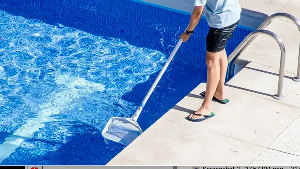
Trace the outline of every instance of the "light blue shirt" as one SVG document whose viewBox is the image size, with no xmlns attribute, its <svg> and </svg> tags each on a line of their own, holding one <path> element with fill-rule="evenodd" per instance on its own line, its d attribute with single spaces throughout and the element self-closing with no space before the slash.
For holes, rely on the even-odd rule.
<svg viewBox="0 0 300 169">
<path fill-rule="evenodd" d="M 240 19 L 241 9 L 240 4 L 239 6 L 238 0 L 195 0 L 195 6 L 205 6 L 205 15 L 207 19 L 208 23 L 209 26 L 215 28 L 223 28 L 231 25 L 235 23 Z"/>
</svg>

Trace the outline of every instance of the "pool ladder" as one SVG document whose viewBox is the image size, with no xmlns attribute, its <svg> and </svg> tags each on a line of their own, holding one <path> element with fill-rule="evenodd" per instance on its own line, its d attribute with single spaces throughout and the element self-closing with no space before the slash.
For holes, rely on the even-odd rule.
<svg viewBox="0 0 300 169">
<path fill-rule="evenodd" d="M 286 13 L 275 13 L 267 18 L 261 25 L 257 30 L 249 34 L 236 48 L 229 56 L 228 58 L 228 62 L 231 63 L 229 67 L 229 74 L 233 74 L 232 73 L 233 64 L 240 55 L 249 45 L 259 34 L 264 34 L 269 36 L 276 40 L 280 48 L 281 52 L 281 57 L 279 75 L 278 87 L 277 94 L 273 96 L 276 99 L 281 99 L 283 98 L 282 93 L 284 74 L 285 64 L 286 52 L 284 44 L 280 38 L 274 33 L 268 30 L 264 30 L 271 22 L 272 20 L 276 18 L 281 17 L 287 18 L 293 21 L 297 26 L 300 32 L 300 23 L 298 19 L 291 15 Z M 294 81 L 299 82 L 300 82 L 300 46 L 299 44 L 298 62 L 297 77 L 293 78 Z"/>
</svg>

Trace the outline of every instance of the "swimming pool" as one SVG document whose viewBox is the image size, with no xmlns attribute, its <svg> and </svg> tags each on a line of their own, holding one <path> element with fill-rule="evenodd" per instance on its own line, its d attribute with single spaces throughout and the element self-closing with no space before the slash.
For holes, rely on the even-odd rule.
<svg viewBox="0 0 300 169">
<path fill-rule="evenodd" d="M 148 91 L 177 41 L 180 34 L 185 28 L 189 20 L 189 14 L 156 7 L 128 0 L 113 0 L 109 1 L 87 0 L 60 1 L 56 0 L 0 0 L 0 87 L 0 165 L 104 165 L 125 147 L 117 144 L 109 145 L 104 143 L 101 132 L 107 121 L 113 116 L 130 117 L 134 112 Z M 144 131 L 201 82 L 206 82 L 205 49 L 205 38 L 208 28 L 206 22 L 203 18 L 188 43 L 182 45 L 145 107 L 138 121 Z M 238 28 L 226 48 L 229 54 L 251 30 Z"/>
</svg>

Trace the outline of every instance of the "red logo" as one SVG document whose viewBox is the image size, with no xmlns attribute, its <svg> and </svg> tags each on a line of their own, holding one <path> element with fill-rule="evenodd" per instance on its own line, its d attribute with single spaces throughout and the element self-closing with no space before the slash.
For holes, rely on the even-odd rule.
<svg viewBox="0 0 300 169">
<path fill-rule="evenodd" d="M 30 169 L 38 169 L 38 167 L 33 167 Z"/>
</svg>

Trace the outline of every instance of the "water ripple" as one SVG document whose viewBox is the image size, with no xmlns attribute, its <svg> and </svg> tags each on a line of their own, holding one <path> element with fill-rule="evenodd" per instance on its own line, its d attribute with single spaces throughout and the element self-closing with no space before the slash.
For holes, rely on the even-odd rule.
<svg viewBox="0 0 300 169">
<path fill-rule="evenodd" d="M 70 121 L 92 126 L 101 131 L 108 119 L 114 116 L 129 117 L 134 113 L 136 106 L 122 99 L 123 95 L 131 91 L 136 84 L 146 82 L 150 75 L 160 70 L 162 64 L 166 59 L 164 54 L 154 50 L 134 46 L 123 40 L 115 38 L 97 36 L 61 25 L 55 26 L 46 24 L 36 19 L 26 19 L 19 16 L 13 16 L 3 11 L 0 11 L 0 115 L 0 132 L 14 133 L 14 135 L 4 140 L 3 147 L 10 142 L 14 142 L 16 147 L 20 146 L 31 151 L 31 155 L 36 154 L 42 155 L 49 151 L 54 151 L 58 149 L 60 144 L 67 142 L 69 137 L 75 133 L 73 125 L 67 126 Z M 38 140 L 55 142 L 55 144 L 49 144 Z M 20 149 L 9 148 L 10 153 Z M 5 158 L 0 155 L 0 162 Z M 7 151 L 7 158 L 10 154 Z M 58 123 L 49 123 L 54 121 Z"/>
</svg>

